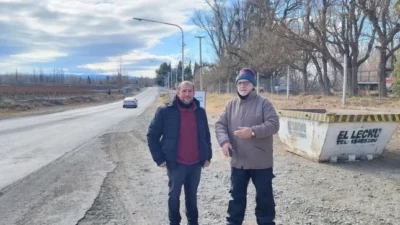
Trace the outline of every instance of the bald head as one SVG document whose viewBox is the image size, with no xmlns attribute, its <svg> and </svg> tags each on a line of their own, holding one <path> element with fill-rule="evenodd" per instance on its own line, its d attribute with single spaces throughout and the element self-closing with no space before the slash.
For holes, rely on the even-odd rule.
<svg viewBox="0 0 400 225">
<path fill-rule="evenodd" d="M 193 100 L 194 96 L 194 85 L 192 82 L 188 81 L 182 81 L 178 86 L 177 95 L 180 100 L 184 103 L 186 104 L 190 104 Z"/>
<path fill-rule="evenodd" d="M 177 92 L 178 91 L 179 92 L 181 90 L 182 86 L 191 86 L 194 92 L 194 84 L 192 82 L 188 81 L 185 81 L 181 82 L 178 86 Z"/>
</svg>

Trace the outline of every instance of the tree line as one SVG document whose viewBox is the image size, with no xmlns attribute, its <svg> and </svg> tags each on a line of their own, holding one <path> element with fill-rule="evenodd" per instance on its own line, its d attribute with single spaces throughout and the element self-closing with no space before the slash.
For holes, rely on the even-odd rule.
<svg viewBox="0 0 400 225">
<path fill-rule="evenodd" d="M 167 84 L 169 84 L 167 79 L 169 78 L 172 85 L 172 87 L 177 83 L 181 82 L 182 80 L 182 61 L 179 61 L 177 66 L 175 67 L 172 66 L 171 63 L 164 62 L 155 70 L 156 76 L 155 81 L 157 85 L 162 86 L 167 86 Z M 196 62 L 192 70 L 192 65 L 191 60 L 188 65 L 185 67 L 184 72 L 184 80 L 187 80 L 192 81 L 194 77 L 194 73 L 199 70 L 199 66 Z"/>
<path fill-rule="evenodd" d="M 125 86 L 131 85 L 135 85 L 139 87 L 145 87 L 154 85 L 154 78 L 124 76 L 119 69 L 116 76 L 112 75 L 103 75 L 95 76 L 83 75 L 65 74 L 63 69 L 55 68 L 52 74 L 44 73 L 41 68 L 38 70 L 34 69 L 32 73 L 21 73 L 16 69 L 15 73 L 6 73 L 0 76 L 0 85 L 18 86 L 19 85 L 34 85 L 32 86 L 43 85 L 61 86 L 70 85 L 108 85 L 113 86 L 120 89 Z"/>
<path fill-rule="evenodd" d="M 375 55 L 377 72 L 379 79 L 379 95 L 382 97 L 387 95 L 385 80 L 396 61 L 395 53 L 400 47 L 399 34 L 400 30 L 399 3 L 394 0 L 254 0 L 250 1 L 236 0 L 206 0 L 209 9 L 197 11 L 192 21 L 207 33 L 207 38 L 213 50 L 217 60 L 209 65 L 209 73 L 216 79 L 232 81 L 242 66 L 250 66 L 260 73 L 260 78 L 278 78 L 286 73 L 288 67 L 301 74 L 303 91 L 307 92 L 310 80 L 316 80 L 325 95 L 331 95 L 338 76 L 343 80 L 344 62 L 345 58 L 347 62 L 347 83 L 350 97 L 358 94 L 358 79 L 357 75 L 360 69 Z"/>
</svg>

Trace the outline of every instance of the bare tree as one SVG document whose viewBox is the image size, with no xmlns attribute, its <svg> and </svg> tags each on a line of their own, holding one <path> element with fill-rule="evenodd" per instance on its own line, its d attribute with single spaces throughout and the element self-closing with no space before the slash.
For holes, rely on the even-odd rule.
<svg viewBox="0 0 400 225">
<path fill-rule="evenodd" d="M 269 1 L 261 0 L 256 0 L 249 6 L 251 10 L 248 11 L 247 20 L 243 22 L 245 23 L 244 29 L 241 33 L 241 40 L 240 44 L 228 47 L 228 53 L 240 59 L 241 66 L 250 66 L 263 74 L 270 74 L 279 68 L 284 64 L 288 64 L 295 55 L 296 50 L 289 40 L 278 37 L 273 31 L 275 11 L 274 5 L 271 5 Z"/>
<path fill-rule="evenodd" d="M 282 5 L 283 10 L 282 17 L 278 18 L 279 26 L 276 26 L 278 34 L 295 42 L 300 49 L 305 52 L 302 56 L 307 64 L 307 58 L 310 58 L 316 69 L 318 77 L 318 81 L 323 88 L 325 94 L 330 94 L 329 64 L 334 67 L 335 75 L 338 71 L 342 72 L 343 68 L 342 64 L 344 55 L 346 55 L 348 63 L 349 79 L 349 85 L 351 88 L 351 95 L 357 95 L 357 80 L 358 68 L 369 58 L 374 42 L 374 31 L 365 25 L 366 18 L 361 12 L 354 0 L 306 0 L 304 1 L 285 1 Z M 360 57 L 360 48 L 366 48 L 364 55 Z M 305 73 L 306 63 L 303 67 L 303 75 Z M 359 43 L 362 38 L 363 42 Z M 297 66 L 299 70 L 302 68 Z"/>
<path fill-rule="evenodd" d="M 205 30 L 208 36 L 217 58 L 217 65 L 220 67 L 224 67 L 222 70 L 227 78 L 228 79 L 235 75 L 239 67 L 241 59 L 231 52 L 245 40 L 248 32 L 246 23 L 250 6 L 249 2 L 244 2 L 240 0 L 231 1 L 213 0 L 206 0 L 211 10 L 210 12 L 206 11 L 198 11 L 193 21 L 200 28 Z"/>
<path fill-rule="evenodd" d="M 336 58 L 331 60 L 337 61 L 335 63 L 337 69 L 342 71 L 344 69 L 340 66 L 341 57 L 346 55 L 347 61 L 348 80 L 347 82 L 350 90 L 349 94 L 352 96 L 358 94 L 358 82 L 357 77 L 359 68 L 370 56 L 375 39 L 375 30 L 369 28 L 366 24 L 366 16 L 362 13 L 361 9 L 357 7 L 356 0 L 342 0 L 341 4 L 338 4 L 335 10 L 338 15 L 338 21 L 332 23 L 328 30 L 332 38 L 328 41 L 340 55 L 340 59 Z M 365 47 L 364 55 L 360 58 L 360 49 Z"/>
<path fill-rule="evenodd" d="M 319 78 L 318 80 L 326 95 L 330 95 L 330 80 L 328 74 L 328 60 L 335 59 L 330 53 L 328 46 L 328 40 L 330 37 L 328 31 L 331 21 L 327 18 L 332 18 L 332 11 L 335 1 L 324 0 L 320 1 L 314 0 L 307 0 L 306 2 L 300 1 L 282 1 L 282 10 L 281 17 L 277 18 L 278 26 L 275 27 L 277 34 L 283 38 L 287 38 L 293 42 L 302 50 L 310 53 L 309 55 L 316 69 Z M 303 29 L 304 26 L 308 29 Z"/>
<path fill-rule="evenodd" d="M 207 11 L 197 12 L 194 22 L 206 31 L 217 58 L 216 67 L 212 71 L 218 68 L 223 79 L 230 80 L 241 66 L 250 66 L 264 74 L 270 74 L 274 69 L 278 71 L 284 65 L 288 65 L 302 72 L 303 90 L 307 91 L 310 85 L 316 82 L 322 87 L 326 95 L 331 95 L 331 78 L 336 85 L 340 81 L 336 76 L 343 73 L 343 56 L 347 57 L 348 73 L 348 82 L 350 89 L 350 95 L 358 95 L 358 70 L 370 56 L 377 37 L 380 44 L 381 58 L 386 61 L 380 60 L 382 65 L 386 65 L 387 60 L 400 46 L 393 45 L 393 39 L 400 29 L 397 18 L 388 11 L 387 3 L 393 7 L 396 1 L 384 0 L 375 1 L 359 0 L 279 0 L 274 1 L 264 0 L 243 1 L 239 0 L 230 1 L 216 0 L 206 0 L 211 10 Z M 310 80 L 308 70 L 310 62 L 314 65 L 317 76 L 314 81 Z M 376 16 L 378 22 L 374 24 L 372 15 Z M 385 38 L 381 37 L 380 33 L 385 34 Z M 392 44 L 392 48 L 388 49 L 389 44 Z M 382 83 L 382 76 L 380 86 L 385 87 Z M 371 15 L 371 11 L 377 13 Z M 381 27 L 381 32 L 377 29 Z"/>
<path fill-rule="evenodd" d="M 395 8 L 396 0 L 358 0 L 358 5 L 362 10 L 367 17 L 372 26 L 376 31 L 377 36 L 377 40 L 380 45 L 375 48 L 378 48 L 380 53 L 380 58 L 378 74 L 379 78 L 379 96 L 382 97 L 387 96 L 386 81 L 386 72 L 387 62 L 389 58 L 393 56 L 394 52 L 400 48 L 400 44 L 394 45 L 393 43 L 393 47 L 389 49 L 389 45 L 394 41 L 394 37 L 399 33 L 400 29 L 400 16 L 390 9 Z"/>
<path fill-rule="evenodd" d="M 303 81 L 303 91 L 306 92 L 308 91 L 308 77 L 309 79 L 308 66 L 311 61 L 312 53 L 312 52 L 305 50 L 300 49 L 299 58 L 290 66 L 295 69 L 299 70 L 301 72 Z M 304 35 L 306 36 L 310 36 L 310 28 L 309 24 L 306 20 L 305 18 L 309 18 L 310 16 L 311 11 L 310 0 L 306 0 L 305 5 L 305 11 L 306 13 L 305 17 L 301 19 L 302 23 L 303 23 Z M 301 26 L 299 26 L 297 30 L 301 31 Z M 294 7 L 299 7 L 299 5 L 294 5 Z"/>
</svg>

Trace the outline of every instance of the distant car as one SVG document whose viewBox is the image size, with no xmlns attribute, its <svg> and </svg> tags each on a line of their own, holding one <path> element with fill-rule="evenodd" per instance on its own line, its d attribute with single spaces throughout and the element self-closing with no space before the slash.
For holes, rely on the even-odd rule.
<svg viewBox="0 0 400 225">
<path fill-rule="evenodd" d="M 123 108 L 137 108 L 138 106 L 137 100 L 136 99 L 131 97 L 128 97 L 124 99 L 123 104 Z"/>
<path fill-rule="evenodd" d="M 287 85 L 285 84 L 280 84 L 277 86 L 275 86 L 275 92 L 278 94 L 282 93 L 286 93 L 287 91 Z M 293 92 L 292 87 L 291 85 L 289 88 L 289 92 L 291 93 Z"/>
</svg>

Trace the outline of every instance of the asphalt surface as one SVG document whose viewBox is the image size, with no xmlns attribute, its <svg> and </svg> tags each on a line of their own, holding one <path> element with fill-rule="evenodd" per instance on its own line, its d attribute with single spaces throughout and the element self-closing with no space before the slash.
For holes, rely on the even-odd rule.
<svg viewBox="0 0 400 225">
<path fill-rule="evenodd" d="M 135 96 L 138 100 L 139 107 L 135 109 L 122 109 L 122 101 L 104 105 L 73 110 L 57 113 L 37 116 L 0 120 L 0 224 L 76 224 L 79 219 L 83 217 L 86 211 L 90 208 L 99 192 L 104 179 L 116 166 L 102 148 L 101 136 L 108 133 L 128 131 L 132 128 L 136 118 L 149 106 L 154 102 L 158 92 L 156 88 L 150 88 Z"/>
</svg>

